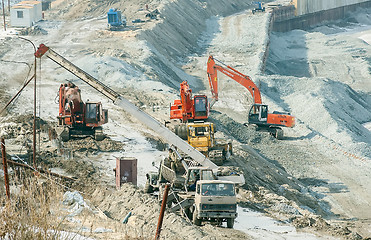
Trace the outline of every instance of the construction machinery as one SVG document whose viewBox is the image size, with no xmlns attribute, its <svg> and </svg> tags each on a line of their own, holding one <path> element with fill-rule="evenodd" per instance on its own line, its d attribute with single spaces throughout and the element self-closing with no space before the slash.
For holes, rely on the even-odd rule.
<svg viewBox="0 0 371 240">
<path fill-rule="evenodd" d="M 254 102 L 251 107 L 249 112 L 248 119 L 248 123 L 256 125 L 258 130 L 268 131 L 271 134 L 278 139 L 283 139 L 283 131 L 281 127 L 287 127 L 292 128 L 295 124 L 295 117 L 291 116 L 290 113 L 286 113 L 274 111 L 273 113 L 268 113 L 268 105 L 262 104 L 261 95 L 259 88 L 255 84 L 250 78 L 250 77 L 241 73 L 235 69 L 219 61 L 211 56 L 210 55 L 207 64 L 207 71 L 210 88 L 212 93 L 213 100 L 211 103 L 211 107 L 218 99 L 218 83 L 217 72 L 219 71 L 231 78 L 246 88 L 251 94 Z M 216 64 L 216 60 L 223 65 Z"/>
<path fill-rule="evenodd" d="M 103 140 L 105 136 L 102 130 L 102 125 L 108 122 L 108 110 L 103 109 L 101 102 L 88 102 L 84 103 L 81 98 L 81 93 L 79 88 L 73 83 L 69 82 L 68 84 L 61 84 L 59 91 L 59 106 L 58 125 L 57 132 L 62 141 L 68 141 L 72 137 L 94 136 L 97 141 Z"/>
<path fill-rule="evenodd" d="M 211 160 L 218 165 L 222 165 L 225 160 L 232 154 L 232 143 L 224 141 L 215 138 L 214 124 L 209 122 L 204 122 L 209 116 L 209 103 L 206 95 L 198 95 L 192 96 L 192 91 L 187 82 L 183 81 L 180 85 L 180 95 L 181 99 L 176 99 L 170 107 L 170 119 L 177 119 L 181 121 L 180 123 L 176 123 L 172 125 L 166 125 L 171 129 L 179 136 L 183 139 L 188 141 L 188 143 L 206 156 Z"/>
<path fill-rule="evenodd" d="M 172 105 L 171 103 L 170 110 L 170 119 L 180 119 L 184 123 L 189 121 L 200 120 L 206 120 L 209 115 L 209 106 L 208 99 L 206 95 L 198 95 L 192 96 L 192 91 L 188 85 L 187 81 L 183 81 L 180 85 L 180 95 L 181 99 L 176 99 Z"/>
<path fill-rule="evenodd" d="M 263 3 L 259 1 L 260 2 L 254 2 L 257 4 L 257 8 L 254 8 L 252 11 L 253 14 L 255 14 L 255 12 L 262 11 L 260 12 L 265 12 L 265 7 L 263 7 Z"/>
<path fill-rule="evenodd" d="M 227 228 L 233 228 L 234 220 L 237 216 L 236 209 L 236 200 L 235 185 L 232 181 L 225 180 L 223 175 L 237 175 L 234 168 L 227 172 L 218 171 L 216 174 L 208 167 L 201 166 L 195 162 L 179 153 L 175 147 L 169 148 L 169 157 L 162 160 L 158 172 L 151 172 L 147 174 L 147 181 L 145 187 L 145 193 L 151 193 L 155 191 L 159 191 L 158 197 L 160 202 L 162 201 L 162 192 L 166 183 L 170 184 L 171 190 L 166 203 L 168 207 L 171 211 L 178 212 L 185 217 L 188 217 L 196 225 L 201 225 L 202 221 L 215 222 L 219 224 L 223 222 L 227 222 Z"/>
<path fill-rule="evenodd" d="M 165 177 L 169 179 L 173 178 L 177 179 L 180 172 L 177 168 L 181 165 L 189 177 L 193 167 L 203 169 L 208 172 L 209 177 L 214 178 L 214 173 L 223 173 L 216 164 L 211 161 L 204 155 L 190 145 L 162 124 L 111 89 L 51 49 L 42 43 L 34 54 L 38 58 L 45 56 L 52 60 L 79 78 L 110 99 L 118 106 L 134 117 L 146 126 L 150 128 L 157 133 L 170 144 L 174 146 L 167 163 L 164 162 L 160 168 L 160 173 L 157 177 L 157 183 L 161 183 Z M 219 222 L 226 221 L 229 227 L 233 227 L 234 218 L 237 216 L 236 209 L 236 200 L 234 187 L 234 183 L 245 184 L 244 175 L 233 172 L 222 176 L 218 176 L 219 182 L 213 182 L 209 184 L 223 184 L 218 187 L 228 184 L 232 184 L 233 188 L 233 196 L 228 196 L 222 197 L 221 191 L 217 192 L 217 195 L 202 197 L 197 196 L 201 194 L 202 185 L 209 182 L 195 181 L 196 192 L 193 193 L 189 191 L 188 182 L 184 182 L 183 187 L 185 191 L 178 194 L 173 194 L 169 204 L 176 202 L 179 209 L 186 209 L 182 206 L 186 206 L 188 216 L 192 212 L 195 224 L 201 224 L 202 221 L 207 220 Z M 184 192 L 182 199 L 176 198 Z M 184 157 L 179 154 L 178 150 L 182 152 Z M 203 206 L 207 209 L 199 210 Z M 159 190 L 164 185 L 159 185 Z M 149 181 L 154 184 L 156 181 Z M 167 169 L 167 174 L 163 169 Z M 211 182 L 217 180 L 207 180 Z"/>
<path fill-rule="evenodd" d="M 141 110 L 129 101 L 110 88 L 69 61 L 48 47 L 41 43 L 34 55 L 38 58 L 44 56 L 50 59 L 76 76 L 105 96 L 113 101 L 113 103 L 120 107 L 139 121 L 146 126 L 151 129 L 171 145 L 174 146 L 199 165 L 210 168 L 214 172 L 218 171 L 218 166 L 207 158 L 206 156 L 194 148 L 158 121 L 146 113 Z M 234 182 L 244 184 L 245 180 L 243 176 L 240 175 L 231 177 L 227 176 L 224 177 L 225 181 L 230 179 Z"/>
<path fill-rule="evenodd" d="M 224 140 L 215 138 L 214 124 L 210 122 L 202 122 L 196 121 L 183 124 L 176 128 L 176 134 L 183 139 L 188 141 L 188 143 L 206 156 L 212 161 L 218 165 L 222 165 L 232 154 L 232 143 Z"/>
<path fill-rule="evenodd" d="M 122 12 L 116 9 L 112 8 L 107 12 L 108 25 L 108 29 L 112 31 L 122 30 L 126 25 L 127 23 L 126 18 L 122 16 Z"/>
</svg>

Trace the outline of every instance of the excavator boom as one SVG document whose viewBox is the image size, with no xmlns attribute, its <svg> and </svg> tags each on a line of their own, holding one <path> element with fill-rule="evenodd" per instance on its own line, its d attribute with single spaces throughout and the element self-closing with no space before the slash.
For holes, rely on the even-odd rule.
<svg viewBox="0 0 371 240">
<path fill-rule="evenodd" d="M 255 104 L 260 104 L 262 103 L 260 90 L 250 78 L 250 77 L 241 73 L 233 68 L 222 63 L 225 67 L 222 66 L 215 63 L 216 59 L 212 58 L 214 57 L 210 55 L 207 64 L 207 71 L 209 82 L 210 87 L 212 94 L 214 100 L 212 106 L 218 99 L 218 87 L 217 70 L 223 73 L 231 78 L 246 88 L 250 92 L 253 97 Z"/>
</svg>

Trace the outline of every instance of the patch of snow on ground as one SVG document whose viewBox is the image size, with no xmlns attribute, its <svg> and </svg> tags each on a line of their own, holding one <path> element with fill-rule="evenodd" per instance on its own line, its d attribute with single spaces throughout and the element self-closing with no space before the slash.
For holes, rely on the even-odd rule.
<svg viewBox="0 0 371 240">
<path fill-rule="evenodd" d="M 253 211 L 247 208 L 237 207 L 238 216 L 235 221 L 234 229 L 242 231 L 253 237 L 254 239 L 261 240 L 269 239 L 272 240 L 283 240 L 281 239 L 290 240 L 307 240 L 330 239 L 336 239 L 334 238 L 328 238 L 318 237 L 313 234 L 305 233 L 300 233 L 296 231 L 295 227 L 287 223 L 281 223 L 271 218 L 264 215 L 264 214 Z"/>
</svg>

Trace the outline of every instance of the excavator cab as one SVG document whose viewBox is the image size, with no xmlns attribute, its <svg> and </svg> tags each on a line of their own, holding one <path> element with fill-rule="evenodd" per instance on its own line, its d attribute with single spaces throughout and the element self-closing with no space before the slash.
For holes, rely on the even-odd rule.
<svg viewBox="0 0 371 240">
<path fill-rule="evenodd" d="M 250 124 L 262 125 L 266 125 L 267 124 L 268 110 L 268 105 L 257 104 L 253 104 L 251 108 L 250 108 L 248 120 Z"/>
<path fill-rule="evenodd" d="M 97 127 L 102 125 L 103 124 L 108 122 L 108 112 L 107 110 L 102 108 L 102 104 L 99 102 L 88 102 L 86 103 L 85 114 L 85 118 L 86 126 L 89 127 Z"/>
<path fill-rule="evenodd" d="M 209 108 L 207 96 L 203 95 L 198 95 L 194 97 L 194 119 L 207 119 L 208 117 L 208 110 Z"/>
<path fill-rule="evenodd" d="M 86 110 L 85 119 L 87 123 L 96 123 L 98 122 L 100 117 L 99 116 L 99 104 L 97 103 L 92 103 L 88 102 L 90 103 L 86 103 Z"/>
</svg>

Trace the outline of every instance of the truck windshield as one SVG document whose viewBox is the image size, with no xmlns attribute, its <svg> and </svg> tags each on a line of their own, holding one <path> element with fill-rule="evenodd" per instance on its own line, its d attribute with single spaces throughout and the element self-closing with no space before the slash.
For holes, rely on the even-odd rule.
<svg viewBox="0 0 371 240">
<path fill-rule="evenodd" d="M 235 194 L 234 188 L 233 184 L 217 183 L 209 183 L 207 184 L 202 184 L 201 191 L 202 196 L 234 196 Z"/>
</svg>

